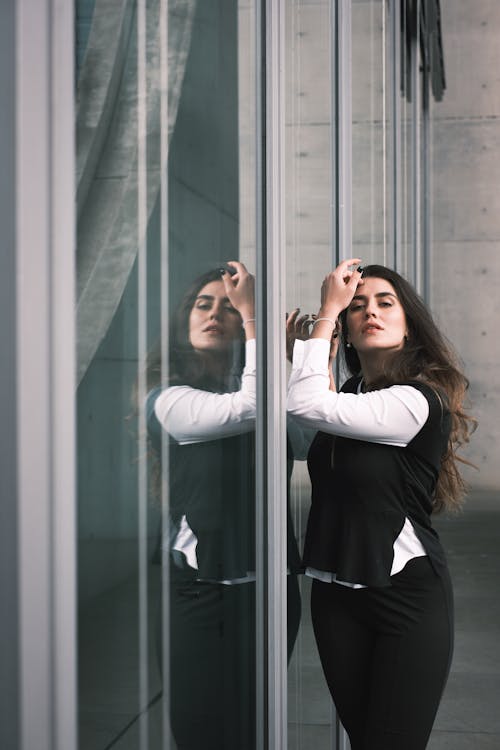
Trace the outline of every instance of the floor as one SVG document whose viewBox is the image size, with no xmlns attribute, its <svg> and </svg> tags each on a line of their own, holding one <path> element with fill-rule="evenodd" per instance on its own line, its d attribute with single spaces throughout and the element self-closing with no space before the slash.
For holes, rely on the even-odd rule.
<svg viewBox="0 0 500 750">
<path fill-rule="evenodd" d="M 471 495 L 462 516 L 440 520 L 436 525 L 445 544 L 455 588 L 456 638 L 454 659 L 451 673 L 428 750 L 498 750 L 500 746 L 500 561 L 500 493 L 483 493 Z"/>
<path fill-rule="evenodd" d="M 456 644 L 452 670 L 427 750 L 500 750 L 500 544 L 500 493 L 472 493 L 463 513 L 457 517 L 437 519 L 436 523 L 447 552 L 455 588 L 456 624 Z M 138 720 L 137 629 L 138 588 L 134 583 L 127 583 L 96 599 L 82 611 L 80 619 L 80 750 L 176 750 L 169 738 L 162 738 L 161 701 L 156 701 L 144 715 L 147 719 Z M 318 662 L 308 615 L 308 580 L 303 580 L 304 603 L 301 630 L 289 670 L 289 750 L 332 750 L 331 727 L 332 709 Z M 162 690 L 154 652 L 154 615 L 150 627 L 149 701 Z M 153 602 L 157 581 L 153 570 L 150 594 Z"/>
</svg>

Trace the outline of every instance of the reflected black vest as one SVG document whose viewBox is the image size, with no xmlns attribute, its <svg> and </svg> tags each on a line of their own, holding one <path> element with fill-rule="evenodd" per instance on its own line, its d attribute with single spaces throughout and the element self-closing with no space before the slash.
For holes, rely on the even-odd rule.
<svg viewBox="0 0 500 750">
<path fill-rule="evenodd" d="M 255 569 L 255 433 L 251 432 L 203 442 L 180 445 L 169 436 L 170 515 L 172 527 L 170 537 L 172 542 L 176 538 L 182 516 L 185 515 L 188 523 L 198 540 L 196 551 L 198 564 L 198 578 L 208 580 L 221 580 L 242 578 Z M 148 397 L 148 429 L 153 449 L 161 456 L 161 427 L 154 413 L 154 399 L 160 394 L 158 389 Z M 300 559 L 292 525 L 291 516 L 288 509 L 288 566 L 294 573 L 300 569 Z M 288 444 L 288 484 L 293 464 L 290 447 Z"/>
</svg>

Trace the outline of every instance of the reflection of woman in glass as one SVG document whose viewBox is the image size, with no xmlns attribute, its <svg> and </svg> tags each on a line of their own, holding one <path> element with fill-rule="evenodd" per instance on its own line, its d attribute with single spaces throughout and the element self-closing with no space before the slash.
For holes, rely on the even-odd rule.
<svg viewBox="0 0 500 750">
<path fill-rule="evenodd" d="M 255 336 L 254 281 L 242 263 L 232 261 L 225 272 L 212 271 L 197 279 L 185 295 L 174 318 L 171 336 L 170 386 L 166 389 L 152 388 L 148 398 L 148 428 L 153 445 L 159 452 L 162 432 L 168 433 L 171 531 L 168 553 L 171 561 L 170 680 L 172 728 L 179 750 L 235 750 L 255 747 L 255 383 Z M 296 577 L 289 576 L 290 650 L 296 636 L 300 607 Z M 299 555 L 290 541 L 290 566 L 297 569 Z M 150 367 L 150 389 L 158 368 Z"/>
<path fill-rule="evenodd" d="M 468 438 L 470 421 L 462 409 L 467 382 L 419 296 L 399 274 L 379 265 L 351 271 L 358 258 L 341 263 L 323 282 L 320 309 L 308 342 L 296 342 L 289 394 L 289 410 L 301 424 L 319 429 L 307 459 L 312 482 L 312 502 L 303 557 L 313 580 L 311 603 L 314 629 L 324 673 L 353 750 L 421 750 L 425 749 L 449 670 L 453 637 L 452 593 L 444 552 L 430 519 L 434 511 L 458 506 L 463 487 L 456 465 L 455 447 Z M 341 337 L 347 366 L 352 376 L 337 394 L 330 361 L 336 352 L 340 318 Z"/>
</svg>

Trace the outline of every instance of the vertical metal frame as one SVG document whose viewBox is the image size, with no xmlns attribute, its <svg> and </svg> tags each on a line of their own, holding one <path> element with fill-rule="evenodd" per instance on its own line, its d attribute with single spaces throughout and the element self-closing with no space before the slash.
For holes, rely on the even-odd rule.
<svg viewBox="0 0 500 750">
<path fill-rule="evenodd" d="M 422 294 L 425 301 L 430 305 L 431 297 L 431 283 L 430 274 L 432 243 L 432 217 L 430 196 L 432 187 L 431 182 L 432 177 L 431 162 L 431 129 L 430 106 L 430 72 L 426 61 L 422 73 L 422 116 L 421 153 L 422 174 L 421 185 L 422 190 L 421 201 L 422 217 L 421 215 L 422 227 L 421 267 L 422 271 Z"/>
<path fill-rule="evenodd" d="M 146 386 L 148 307 L 147 302 L 147 99 L 147 61 L 146 57 L 147 41 L 147 9 L 145 0 L 138 0 L 137 5 L 137 217 L 137 327 L 138 341 L 137 345 L 138 421 L 139 444 L 137 500 L 138 500 L 138 562 L 139 580 L 137 605 L 138 609 L 139 736 L 139 750 L 146 750 L 149 746 L 149 717 L 147 712 L 149 685 L 148 632 L 148 563 L 147 518 L 148 493 L 147 464 Z"/>
<path fill-rule="evenodd" d="M 260 166 L 257 177 L 258 235 L 260 241 L 257 250 L 257 421 L 256 431 L 257 527 L 257 618 L 257 681 L 258 691 L 257 746 L 274 750 L 287 747 L 287 643 L 286 530 L 286 422 L 285 411 L 286 367 L 284 322 L 285 318 L 284 139 L 284 42 L 285 0 L 262 0 L 256 14 L 257 59 L 262 66 L 257 77 L 257 161 Z"/>
<path fill-rule="evenodd" d="M 76 746 L 76 699 L 75 430 L 75 362 L 74 295 L 75 222 L 74 203 L 74 49 L 73 4 L 46 0 L 18 0 L 16 7 L 16 107 L 17 129 L 16 157 L 17 309 L 17 341 L 18 497 L 19 529 L 18 540 L 20 675 L 20 729 L 22 750 L 73 750 Z"/>
<path fill-rule="evenodd" d="M 168 192 L 169 117 L 168 94 L 169 69 L 168 62 L 168 0 L 160 0 L 160 123 L 161 133 L 160 156 L 160 213 L 161 217 L 160 238 L 160 257 L 161 295 L 160 304 L 161 326 L 161 363 L 162 385 L 166 386 L 169 382 L 169 268 L 168 239 L 169 235 Z M 170 616 L 170 572 L 169 553 L 162 543 L 161 558 L 162 564 L 161 569 L 162 675 L 170 675 L 170 634 L 169 630 Z M 170 489 L 169 440 L 162 430 L 161 457 L 162 474 L 161 493 L 161 539 L 170 539 Z M 170 713 L 170 679 L 163 680 L 161 711 L 162 719 L 162 750 L 171 750 Z"/>
<path fill-rule="evenodd" d="M 420 12 L 420 0 L 413 0 L 411 12 L 411 81 L 412 133 L 412 256 L 412 281 L 418 292 L 422 291 L 422 278 L 420 262 L 420 257 L 422 241 L 421 236 L 421 220 L 422 216 L 421 199 L 421 127 L 420 123 L 421 101 L 421 96 L 419 62 L 419 34 Z"/>
<path fill-rule="evenodd" d="M 0 349 L 2 353 L 2 364 L 0 368 L 0 406 L 2 435 L 0 459 L 0 597 L 2 612 L 0 650 L 0 671 L 2 682 L 9 687 L 3 690 L 0 706 L 0 747 L 19 747 L 19 704 L 18 695 L 19 683 L 18 666 L 19 656 L 18 643 L 19 639 L 17 541 L 18 513 L 17 503 L 18 485 L 16 466 L 17 455 L 16 392 L 16 244 L 15 221 L 16 200 L 15 196 L 16 178 L 15 150 L 16 136 L 14 79 L 15 75 L 15 0 L 7 0 L 0 5 L 0 222 L 2 229 L 2 249 L 0 253 Z"/>
<path fill-rule="evenodd" d="M 331 168 L 331 183 L 334 188 L 332 199 L 332 235 L 334 239 L 334 246 L 332 250 L 332 269 L 342 260 L 351 257 L 352 253 L 352 19 L 351 0 L 331 0 L 330 11 L 331 27 L 330 31 L 331 65 L 331 78 L 333 85 L 331 120 L 332 125 L 331 146 L 332 161 Z M 332 725 L 331 746 L 332 750 L 348 750 L 350 746 L 346 731 L 342 726 L 332 702 Z M 336 376 L 339 381 L 339 367 L 337 362 Z"/>
<path fill-rule="evenodd" d="M 334 128 L 332 148 L 332 185 L 335 185 L 335 194 L 331 197 L 334 208 L 333 222 L 335 243 L 333 265 L 337 265 L 341 260 L 350 257 L 352 253 L 352 23 L 351 0 L 331 0 L 331 39 L 332 61 L 332 79 L 334 86 L 334 95 L 332 99 L 331 123 Z"/>
<path fill-rule="evenodd" d="M 390 29 L 389 60 L 390 77 L 391 141 L 389 153 L 391 175 L 390 226 L 391 263 L 395 271 L 400 271 L 403 266 L 401 254 L 402 249 L 401 212 L 402 168 L 401 125 L 401 95 L 400 91 L 401 73 L 401 7 L 400 2 L 387 1 Z"/>
</svg>

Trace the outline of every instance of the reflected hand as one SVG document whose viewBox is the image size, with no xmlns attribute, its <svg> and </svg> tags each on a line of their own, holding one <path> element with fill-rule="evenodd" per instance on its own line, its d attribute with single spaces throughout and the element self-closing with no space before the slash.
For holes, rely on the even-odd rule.
<svg viewBox="0 0 500 750">
<path fill-rule="evenodd" d="M 340 337 L 341 327 L 340 319 L 337 319 L 332 335 L 330 343 L 329 362 L 330 367 L 337 354 L 339 346 L 340 341 Z"/>
<path fill-rule="evenodd" d="M 306 314 L 299 317 L 300 308 L 296 308 L 292 313 L 287 314 L 286 325 L 286 354 L 288 361 L 292 362 L 294 344 L 297 339 L 302 340 L 307 340 L 310 335 L 310 326 L 314 319 L 310 315 Z"/>
</svg>

